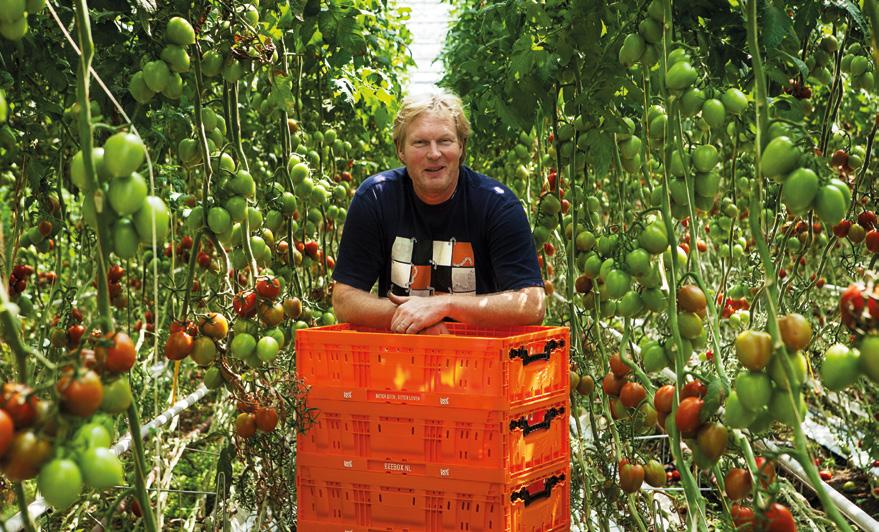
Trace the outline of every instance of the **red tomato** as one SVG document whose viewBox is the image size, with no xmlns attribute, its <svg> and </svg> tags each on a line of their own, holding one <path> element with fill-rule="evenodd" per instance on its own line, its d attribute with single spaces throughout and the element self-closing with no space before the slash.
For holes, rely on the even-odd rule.
<svg viewBox="0 0 879 532">
<path fill-rule="evenodd" d="M 725 490 L 728 497 L 732 500 L 739 500 L 749 496 L 752 490 L 753 482 L 751 474 L 747 469 L 739 468 L 732 468 L 727 473 L 724 479 Z"/>
<path fill-rule="evenodd" d="M 623 386 L 627 381 L 623 378 L 619 378 L 615 376 L 613 372 L 608 372 L 604 378 L 602 384 L 602 389 L 606 394 L 614 397 L 618 396 Z"/>
<path fill-rule="evenodd" d="M 680 400 L 690 397 L 703 398 L 707 393 L 707 387 L 704 382 L 697 380 L 686 383 L 680 394 Z"/>
<path fill-rule="evenodd" d="M 277 425 L 278 421 L 278 416 L 275 408 L 269 407 L 259 407 L 255 413 L 255 422 L 256 426 L 260 431 L 267 432 L 273 431 Z"/>
<path fill-rule="evenodd" d="M 242 412 L 237 416 L 235 424 L 237 435 L 242 438 L 250 438 L 255 434 L 257 429 L 255 419 L 255 415 L 250 413 Z"/>
<path fill-rule="evenodd" d="M 733 504 L 730 511 L 734 524 L 737 530 L 746 531 L 752 531 L 755 523 L 755 516 L 754 511 L 750 508 L 736 504 Z"/>
<path fill-rule="evenodd" d="M 632 371 L 628 365 L 624 363 L 620 355 L 621 354 L 614 354 L 610 359 L 610 366 L 611 370 L 616 377 L 620 378 L 624 377 Z"/>
<path fill-rule="evenodd" d="M 766 532 L 795 532 L 797 528 L 795 521 L 789 509 L 778 503 L 772 503 L 764 514 L 764 516 L 767 522 L 762 529 Z"/>
<path fill-rule="evenodd" d="M 127 334 L 123 332 L 118 332 L 113 338 L 113 345 L 108 348 L 104 348 L 100 347 L 96 348 L 96 355 L 100 358 L 103 354 L 104 360 L 104 368 L 111 372 L 120 373 L 129 371 L 133 366 L 136 360 L 136 351 L 134 343 Z"/>
<path fill-rule="evenodd" d="M 14 424 L 12 419 L 4 410 L 0 410 L 0 457 L 2 457 L 6 452 L 15 434 Z"/>
<path fill-rule="evenodd" d="M 860 288 L 856 284 L 852 284 L 840 295 L 840 310 L 842 322 L 848 327 L 851 328 L 855 325 L 855 321 L 862 315 L 865 305 L 865 299 Z"/>
<path fill-rule="evenodd" d="M 103 385 L 97 373 L 92 370 L 80 371 L 77 376 L 72 369 L 67 369 L 59 380 L 56 387 L 61 397 L 62 405 L 66 411 L 80 417 L 88 417 L 95 413 L 100 406 L 103 398 Z"/>
<path fill-rule="evenodd" d="M 112 265 L 108 271 L 107 274 L 108 281 L 116 283 L 120 281 L 124 277 L 125 271 L 121 266 L 117 265 Z"/>
<path fill-rule="evenodd" d="M 2 403 L 0 406 L 11 419 L 16 429 L 22 429 L 31 426 L 35 422 L 39 399 L 33 393 L 29 387 L 16 383 L 7 383 L 3 385 Z"/>
<path fill-rule="evenodd" d="M 756 457 L 755 460 L 758 470 L 758 476 L 762 486 L 765 490 L 768 486 L 768 485 L 774 482 L 776 477 L 776 471 L 774 462 L 768 461 L 763 457 Z"/>
<path fill-rule="evenodd" d="M 181 360 L 186 358 L 194 350 L 194 342 L 192 337 L 186 331 L 177 331 L 169 335 L 165 345 L 164 352 L 167 358 L 171 360 Z"/>
<path fill-rule="evenodd" d="M 638 406 L 646 397 L 646 390 L 641 384 L 633 382 L 626 382 L 622 387 L 620 391 L 620 399 L 623 405 L 627 408 L 633 408 Z"/>
<path fill-rule="evenodd" d="M 245 318 L 251 317 L 255 315 L 257 311 L 257 297 L 255 292 L 248 290 L 249 291 L 239 292 L 232 300 L 233 309 L 238 316 Z"/>
<path fill-rule="evenodd" d="M 268 299 L 274 299 L 280 294 L 281 288 L 279 279 L 266 276 L 259 279 L 256 284 L 256 291 L 259 296 Z"/>
<path fill-rule="evenodd" d="M 664 385 L 655 392 L 654 399 L 654 406 L 658 413 L 668 414 L 672 411 L 673 401 L 675 393 L 675 385 Z"/>
<path fill-rule="evenodd" d="M 688 397 L 681 401 L 675 414 L 675 422 L 682 435 L 689 437 L 694 436 L 701 424 L 700 415 L 704 402 L 701 398 L 693 397 Z"/>
</svg>

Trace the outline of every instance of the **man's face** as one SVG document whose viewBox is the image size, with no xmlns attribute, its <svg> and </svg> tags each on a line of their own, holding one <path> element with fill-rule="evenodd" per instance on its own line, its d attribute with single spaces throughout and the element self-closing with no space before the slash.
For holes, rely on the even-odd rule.
<svg viewBox="0 0 879 532">
<path fill-rule="evenodd" d="M 398 156 L 405 165 L 414 185 L 415 192 L 421 200 L 428 204 L 439 204 L 449 199 L 455 191 L 459 175 L 459 167 L 463 152 L 463 147 L 457 137 L 454 121 L 451 117 L 444 117 L 428 112 L 422 114 L 409 124 L 401 146 L 398 146 Z"/>
</svg>

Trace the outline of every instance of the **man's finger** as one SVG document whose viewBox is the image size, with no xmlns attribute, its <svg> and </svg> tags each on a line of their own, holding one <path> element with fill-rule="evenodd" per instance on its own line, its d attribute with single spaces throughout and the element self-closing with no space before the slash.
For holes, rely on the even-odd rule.
<svg viewBox="0 0 879 532">
<path fill-rule="evenodd" d="M 399 305 L 405 303 L 409 298 L 405 296 L 399 296 L 389 291 L 388 294 L 388 299 L 393 303 L 397 305 Z"/>
</svg>

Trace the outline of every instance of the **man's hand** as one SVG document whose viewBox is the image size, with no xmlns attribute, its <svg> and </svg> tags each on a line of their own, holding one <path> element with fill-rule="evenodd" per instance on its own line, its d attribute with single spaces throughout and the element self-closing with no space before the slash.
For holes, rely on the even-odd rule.
<svg viewBox="0 0 879 532">
<path fill-rule="evenodd" d="M 441 322 L 437 324 L 422 330 L 417 334 L 428 335 L 450 335 L 451 333 L 446 326 L 444 322 Z"/>
<path fill-rule="evenodd" d="M 415 334 L 441 323 L 446 316 L 445 305 L 446 300 L 443 296 L 423 297 L 407 297 L 399 296 L 389 293 L 387 298 L 398 306 L 391 320 L 391 330 L 398 333 Z"/>
</svg>

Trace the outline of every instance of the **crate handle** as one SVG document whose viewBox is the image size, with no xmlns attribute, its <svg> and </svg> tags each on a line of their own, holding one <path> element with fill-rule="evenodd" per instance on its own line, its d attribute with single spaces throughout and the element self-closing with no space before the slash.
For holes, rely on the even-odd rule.
<svg viewBox="0 0 879 532">
<path fill-rule="evenodd" d="M 556 484 L 562 482 L 566 479 L 564 473 L 547 479 L 545 481 L 544 489 L 540 492 L 532 495 L 526 487 L 512 493 L 511 496 L 511 502 L 514 503 L 519 500 L 523 501 L 526 507 L 532 503 L 544 498 L 548 498 Z"/>
<path fill-rule="evenodd" d="M 543 421 L 532 425 L 529 425 L 525 416 L 510 422 L 510 428 L 511 432 L 519 429 L 523 430 L 525 436 L 526 436 L 533 432 L 540 430 L 549 429 L 553 419 L 563 414 L 564 414 L 564 407 L 555 408 L 555 407 L 545 412 Z"/>
<path fill-rule="evenodd" d="M 523 366 L 539 360 L 549 360 L 552 351 L 565 345 L 564 340 L 549 339 L 545 344 L 543 353 L 538 353 L 534 355 L 530 355 L 525 347 L 515 348 L 511 349 L 509 355 L 511 360 L 518 358 L 522 360 Z"/>
</svg>

